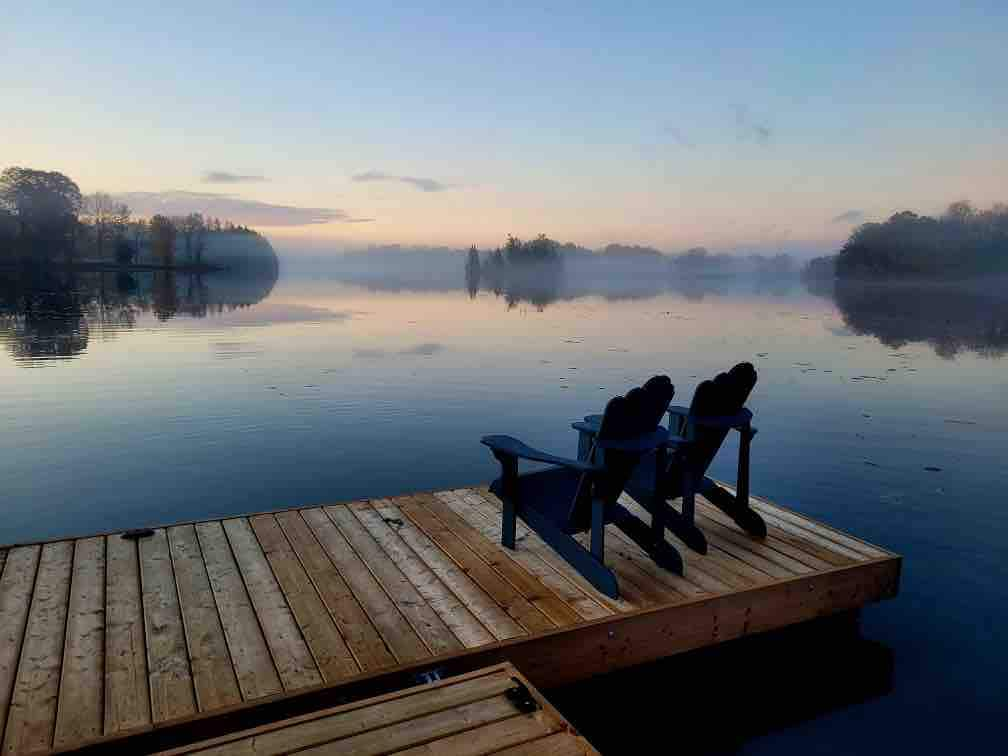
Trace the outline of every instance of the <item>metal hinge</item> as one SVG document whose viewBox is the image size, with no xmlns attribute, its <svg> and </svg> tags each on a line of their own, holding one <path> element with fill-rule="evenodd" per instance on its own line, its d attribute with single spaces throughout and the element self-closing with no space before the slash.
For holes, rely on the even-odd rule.
<svg viewBox="0 0 1008 756">
<path fill-rule="evenodd" d="M 506 691 L 507 698 L 514 703 L 517 709 L 522 713 L 527 714 L 538 710 L 540 706 L 524 683 L 513 676 L 512 679 L 514 686 Z"/>
<path fill-rule="evenodd" d="M 417 684 L 428 684 L 440 681 L 445 677 L 445 669 L 443 668 L 435 668 L 420 672 L 414 675 L 414 679 Z"/>
<path fill-rule="evenodd" d="M 152 536 L 154 535 L 154 530 L 146 528 L 136 529 L 126 531 L 122 534 L 122 538 L 130 540 L 135 540 Z"/>
</svg>

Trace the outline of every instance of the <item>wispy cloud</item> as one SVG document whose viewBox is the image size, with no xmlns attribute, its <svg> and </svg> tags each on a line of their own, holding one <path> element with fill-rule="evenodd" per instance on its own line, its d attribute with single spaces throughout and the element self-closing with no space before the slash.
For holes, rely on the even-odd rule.
<svg viewBox="0 0 1008 756">
<path fill-rule="evenodd" d="M 252 226 L 296 227 L 329 223 L 358 223 L 373 222 L 373 218 L 356 217 L 341 209 L 291 206 L 245 199 L 231 194 L 173 190 L 157 192 L 130 192 L 118 194 L 116 198 L 129 206 L 136 215 L 149 217 L 155 214 L 180 215 L 197 212 Z"/>
<path fill-rule="evenodd" d="M 362 173 L 356 174 L 351 177 L 354 182 L 397 182 L 406 184 L 424 192 L 439 192 L 450 188 L 450 186 L 431 178 L 388 174 L 381 171 L 372 170 Z"/>
<path fill-rule="evenodd" d="M 768 145 L 772 139 L 773 131 L 771 127 L 764 122 L 755 120 L 750 114 L 748 106 L 743 104 L 738 104 L 733 106 L 737 131 L 740 139 L 755 142 L 762 145 Z"/>
<path fill-rule="evenodd" d="M 685 134 L 681 128 L 667 123 L 662 129 L 662 133 L 666 135 L 674 141 L 678 145 L 687 149 L 695 149 L 696 143 Z"/>
<path fill-rule="evenodd" d="M 260 183 L 268 181 L 267 177 L 260 175 L 253 175 L 239 174 L 223 171 L 208 171 L 203 174 L 202 179 L 203 183 L 235 184 L 250 183 Z"/>
<path fill-rule="evenodd" d="M 860 210 L 849 210 L 832 218 L 832 223 L 842 223 L 851 224 L 861 222 L 865 217 L 865 213 Z"/>
</svg>

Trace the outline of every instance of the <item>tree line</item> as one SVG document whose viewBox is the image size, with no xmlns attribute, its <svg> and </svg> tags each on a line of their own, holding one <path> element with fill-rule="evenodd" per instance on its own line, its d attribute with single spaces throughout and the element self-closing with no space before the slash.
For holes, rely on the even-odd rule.
<svg viewBox="0 0 1008 756">
<path fill-rule="evenodd" d="M 523 298 L 536 302 L 546 297 L 559 286 L 563 271 L 563 259 L 560 253 L 561 244 L 541 234 L 530 240 L 522 240 L 509 234 L 504 245 L 486 253 L 482 258 L 476 245 L 471 247 L 467 255 L 465 267 L 466 285 L 471 297 L 475 295 L 481 284 L 499 295 L 505 294 L 509 300 Z"/>
<path fill-rule="evenodd" d="M 882 223 L 866 223 L 855 229 L 837 254 L 813 259 L 804 267 L 803 274 L 810 279 L 879 279 L 905 277 L 936 278 L 961 278 L 1008 271 L 1008 204 L 999 203 L 986 210 L 977 210 L 968 200 L 951 203 L 941 216 L 933 217 L 906 211 L 896 213 Z"/>
<path fill-rule="evenodd" d="M 62 173 L 12 166 L 0 172 L 0 262 L 47 263 L 62 260 L 70 264 L 80 261 L 113 261 L 125 265 L 133 263 L 146 248 L 159 263 L 175 265 L 177 253 L 189 264 L 202 264 L 209 236 L 221 233 L 259 235 L 249 227 L 195 213 L 182 216 L 155 215 L 150 218 L 134 217 L 128 205 L 101 191 L 84 195 L 74 181 Z"/>
</svg>

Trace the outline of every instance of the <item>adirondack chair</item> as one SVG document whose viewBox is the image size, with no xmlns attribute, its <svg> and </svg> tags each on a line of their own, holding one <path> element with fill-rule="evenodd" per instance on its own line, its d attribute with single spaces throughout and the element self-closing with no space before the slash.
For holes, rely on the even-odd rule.
<svg viewBox="0 0 1008 756">
<path fill-rule="evenodd" d="M 605 565 L 604 539 L 606 524 L 613 523 L 646 549 L 659 565 L 682 575 L 683 565 L 679 553 L 664 541 L 664 530 L 657 540 L 647 524 L 616 502 L 630 476 L 645 455 L 663 447 L 669 433 L 660 423 L 674 394 L 674 388 L 666 376 L 655 376 L 641 387 L 633 389 L 624 396 L 612 398 L 599 418 L 592 445 L 605 452 L 598 461 L 570 459 L 537 450 L 510 436 L 490 435 L 481 439 L 501 464 L 502 474 L 490 487 L 503 503 L 502 524 L 502 544 L 508 548 L 515 549 L 516 524 L 519 517 L 600 591 L 614 598 L 620 595 L 615 573 Z M 518 475 L 518 459 L 549 464 L 548 469 Z M 589 548 L 585 548 L 574 536 L 590 530 Z"/>
<path fill-rule="evenodd" d="M 667 528 L 688 546 L 699 553 L 707 553 L 707 539 L 695 522 L 695 496 L 698 492 L 729 516 L 744 531 L 757 538 L 766 537 L 766 524 L 749 505 L 750 445 L 757 431 L 752 425 L 752 413 L 744 405 L 757 381 L 756 371 L 750 363 L 739 363 L 729 371 L 699 385 L 689 407 L 669 406 L 670 433 L 667 443 L 670 458 L 663 460 L 664 449 L 657 449 L 643 458 L 626 483 L 625 491 L 652 514 L 652 529 Z M 736 491 L 734 495 L 708 477 L 706 473 L 730 430 L 739 431 L 740 439 Z M 602 415 L 590 415 L 574 426 L 580 433 L 579 458 L 589 460 L 591 443 L 599 429 Z M 681 511 L 677 511 L 666 503 L 679 497 L 683 500 Z"/>
</svg>

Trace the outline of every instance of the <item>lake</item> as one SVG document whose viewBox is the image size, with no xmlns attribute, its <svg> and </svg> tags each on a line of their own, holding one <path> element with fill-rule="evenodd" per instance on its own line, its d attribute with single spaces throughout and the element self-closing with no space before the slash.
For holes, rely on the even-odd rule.
<svg viewBox="0 0 1008 756">
<path fill-rule="evenodd" d="M 700 752 L 848 753 L 953 747 L 969 735 L 993 739 L 1006 705 L 1008 600 L 1008 358 L 1008 295 L 1003 281 L 950 286 L 843 287 L 813 294 L 797 281 L 681 282 L 667 286 L 646 279 L 528 298 L 465 288 L 460 267 L 457 284 L 377 276 L 364 283 L 334 267 L 286 267 L 277 281 L 235 281 L 225 276 L 82 276 L 27 292 L 7 280 L 0 301 L 0 411 L 7 431 L 0 437 L 0 475 L 4 488 L 3 543 L 488 482 L 497 465 L 478 439 L 487 432 L 508 433 L 543 448 L 573 455 L 577 439 L 569 424 L 657 372 L 669 374 L 684 404 L 698 382 L 744 359 L 755 363 L 760 378 L 750 403 L 759 431 L 753 446 L 752 490 L 905 555 L 902 591 L 896 600 L 865 611 L 860 634 L 789 635 L 655 665 L 560 692 L 558 702 L 574 723 L 604 740 L 632 710 L 654 712 L 648 727 L 667 736 L 669 748 L 686 736 Z M 751 659 L 794 655 L 784 679 L 765 680 L 766 669 Z M 734 478 L 734 447 L 727 446 L 714 464 L 714 477 Z"/>
</svg>

